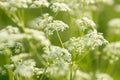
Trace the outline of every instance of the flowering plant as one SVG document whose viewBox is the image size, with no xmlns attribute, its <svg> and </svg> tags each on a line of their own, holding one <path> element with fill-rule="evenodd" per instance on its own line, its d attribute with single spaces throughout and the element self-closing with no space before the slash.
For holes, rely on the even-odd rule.
<svg viewBox="0 0 120 80">
<path fill-rule="evenodd" d="M 109 44 L 109 42 L 104 38 L 102 33 L 98 32 L 97 27 L 98 29 L 98 24 L 94 22 L 92 12 L 97 10 L 98 7 L 99 9 L 99 5 L 94 5 L 96 4 L 107 5 L 111 5 L 114 3 L 113 0 L 108 1 L 106 0 L 72 0 L 74 1 L 66 0 L 1 0 L 0 3 L 0 11 L 9 19 L 10 23 L 6 23 L 0 30 L 0 56 L 3 56 L 5 61 L 2 62 L 4 63 L 0 63 L 0 76 L 1 74 L 0 79 L 5 80 L 62 80 L 104 80 L 102 79 L 109 80 L 113 80 L 113 78 L 108 74 L 104 72 L 102 73 L 97 66 L 98 63 L 95 61 L 99 60 L 98 58 L 102 57 L 106 57 L 105 61 L 108 60 L 112 63 L 120 58 L 118 58 L 120 52 L 119 47 L 119 42 Z M 113 48 L 116 52 L 112 51 Z M 8 76 L 5 79 L 4 76 Z M 110 22 L 110 25 L 115 26 L 111 24 Z M 119 26 L 118 24 L 115 25 Z M 110 48 L 113 47 L 112 49 Z"/>
</svg>

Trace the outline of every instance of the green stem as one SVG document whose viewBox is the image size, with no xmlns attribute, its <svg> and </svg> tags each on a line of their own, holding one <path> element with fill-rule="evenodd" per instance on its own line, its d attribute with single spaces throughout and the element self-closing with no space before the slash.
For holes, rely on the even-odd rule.
<svg viewBox="0 0 120 80">
<path fill-rule="evenodd" d="M 58 10 L 55 15 L 53 19 L 55 19 L 57 16 L 59 12 L 59 10 Z"/>
<path fill-rule="evenodd" d="M 14 80 L 13 73 L 11 69 L 10 68 L 6 69 L 8 70 L 9 78 L 9 80 Z"/>
<path fill-rule="evenodd" d="M 64 47 L 63 43 L 60 36 L 60 35 L 56 29 L 56 31 L 57 35 L 59 40 L 62 47 L 63 49 Z"/>
<path fill-rule="evenodd" d="M 25 27 L 24 20 L 24 10 L 23 9 L 18 12 L 18 16 L 20 23 L 20 25 L 18 25 L 22 28 L 23 32 Z"/>
<path fill-rule="evenodd" d="M 12 71 L 11 68 L 7 67 L 8 74 L 9 76 L 9 80 L 14 80 L 14 76 Z M 9 64 L 10 64 L 9 56 L 11 55 L 8 55 L 12 53 L 8 50 L 10 49 L 5 49 L 6 56 L 5 54 L 6 58 L 6 63 Z"/>
<path fill-rule="evenodd" d="M 73 80 L 73 63 L 71 61 L 70 66 L 70 80 Z"/>
<path fill-rule="evenodd" d="M 31 42 L 30 41 L 28 38 L 28 43 L 30 47 L 31 56 L 35 55 L 36 53 L 36 56 L 39 60 L 40 62 L 41 60 L 42 64 L 45 64 L 45 61 L 44 61 L 42 56 L 39 56 L 38 52 L 39 53 L 36 48 L 34 44 Z M 27 36 L 26 35 L 26 37 L 27 37 Z M 33 51 L 34 51 L 34 52 L 33 53 Z"/>
<path fill-rule="evenodd" d="M 47 69 L 47 65 L 43 73 L 43 74 L 40 79 L 41 80 L 43 80 L 44 77 Z"/>
</svg>

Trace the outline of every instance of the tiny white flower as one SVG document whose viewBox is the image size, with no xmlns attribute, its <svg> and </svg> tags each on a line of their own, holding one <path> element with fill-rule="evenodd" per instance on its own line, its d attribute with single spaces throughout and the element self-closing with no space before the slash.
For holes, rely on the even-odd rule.
<svg viewBox="0 0 120 80">
<path fill-rule="evenodd" d="M 70 11 L 71 9 L 64 3 L 60 3 L 56 2 L 52 4 L 53 5 L 49 7 L 53 10 L 53 12 L 62 11 Z"/>
</svg>

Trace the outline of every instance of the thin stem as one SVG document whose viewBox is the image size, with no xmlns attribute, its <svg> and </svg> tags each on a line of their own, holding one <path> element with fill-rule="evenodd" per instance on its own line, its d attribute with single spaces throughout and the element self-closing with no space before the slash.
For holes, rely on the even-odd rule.
<svg viewBox="0 0 120 80">
<path fill-rule="evenodd" d="M 36 54 L 36 56 L 39 59 L 39 61 L 41 61 L 42 62 L 42 64 L 45 64 L 45 62 L 41 56 L 39 56 L 39 54 L 37 54 L 37 53 L 39 53 L 34 45 L 32 42 L 30 42 L 30 40 L 28 40 L 28 43 L 30 47 L 31 56 L 32 56 Z M 34 53 L 33 53 L 34 50 Z M 34 54 L 34 53 L 36 53 Z M 27 36 L 26 36 L 27 37 Z"/>
<path fill-rule="evenodd" d="M 85 55 L 81 57 L 77 62 L 78 63 L 82 60 L 87 56 L 89 52 L 87 52 L 84 54 Z"/>
<path fill-rule="evenodd" d="M 16 24 L 20 27 L 21 27 L 24 32 L 24 10 L 23 9 L 19 11 L 18 12 L 10 13 L 6 11 L 5 12 L 8 17 Z"/>
<path fill-rule="evenodd" d="M 71 62 L 70 65 L 70 80 L 73 80 L 73 62 Z"/>
<path fill-rule="evenodd" d="M 18 16 L 20 23 L 20 25 L 18 25 L 22 28 L 23 32 L 25 27 L 24 20 L 24 10 L 23 9 L 18 12 Z"/>
<path fill-rule="evenodd" d="M 5 49 L 5 51 L 6 55 L 5 53 L 6 59 L 6 63 L 9 64 L 10 64 L 9 55 L 10 54 L 12 53 L 8 50 L 10 49 Z M 12 71 L 10 67 L 7 67 L 8 74 L 9 76 L 9 80 L 14 80 L 14 76 Z"/>
<path fill-rule="evenodd" d="M 5 10 L 6 15 L 15 23 L 18 25 L 19 20 L 16 14 L 17 13 L 13 13 L 11 14 L 6 11 Z"/>
<path fill-rule="evenodd" d="M 60 35 L 56 29 L 56 31 L 57 35 L 62 47 L 63 49 L 64 47 L 63 43 L 60 36 Z"/>
<path fill-rule="evenodd" d="M 46 68 L 44 70 L 43 74 L 40 79 L 41 80 L 44 78 L 47 68 L 47 65 Z"/>
<path fill-rule="evenodd" d="M 43 8 L 41 5 L 41 16 L 43 13 L 42 7 Z"/>
<path fill-rule="evenodd" d="M 55 19 L 57 16 L 59 12 L 59 10 L 58 10 L 55 15 L 53 19 Z"/>
<path fill-rule="evenodd" d="M 7 68 L 9 76 L 9 80 L 14 80 L 14 78 L 12 70 L 9 68 Z"/>
</svg>

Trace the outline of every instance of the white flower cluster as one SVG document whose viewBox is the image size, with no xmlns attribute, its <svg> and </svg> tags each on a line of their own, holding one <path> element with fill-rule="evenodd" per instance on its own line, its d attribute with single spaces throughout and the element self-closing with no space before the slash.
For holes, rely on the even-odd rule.
<svg viewBox="0 0 120 80">
<path fill-rule="evenodd" d="M 63 31 L 68 28 L 70 27 L 62 21 L 58 20 L 53 20 L 53 17 L 52 16 L 48 16 L 50 15 L 46 13 L 47 14 L 41 15 L 43 16 L 35 19 L 36 20 L 31 21 L 31 25 L 33 25 L 30 27 L 37 29 L 42 30 L 48 35 L 52 35 L 54 31 Z"/>
<path fill-rule="evenodd" d="M 104 45 L 102 44 L 107 44 L 109 42 L 105 39 L 104 38 L 101 33 L 98 33 L 95 29 L 94 31 L 90 31 L 89 33 L 84 36 L 84 41 L 86 42 L 86 46 L 89 47 L 91 47 L 91 49 L 94 49 L 98 47 Z"/>
<path fill-rule="evenodd" d="M 94 4 L 95 2 L 95 0 L 81 0 L 82 3 L 83 1 L 83 3 L 88 5 L 89 4 Z"/>
<path fill-rule="evenodd" d="M 26 37 L 29 39 L 36 39 L 34 40 L 39 41 L 40 45 L 45 46 L 49 46 L 51 44 L 49 40 L 49 39 L 46 38 L 44 33 L 41 31 L 31 29 L 27 29 L 26 27 L 25 31 Z"/>
<path fill-rule="evenodd" d="M 26 60 L 22 63 L 19 63 L 16 67 L 16 68 L 14 72 L 16 74 L 18 74 L 24 77 L 28 77 L 28 78 L 33 76 L 34 75 L 34 71 L 35 65 L 36 64 L 34 60 L 32 59 L 28 59 L 30 60 Z"/>
<path fill-rule="evenodd" d="M 85 80 L 83 79 L 87 80 L 91 80 L 91 78 L 90 74 L 84 72 L 80 70 L 76 70 L 75 80 Z"/>
<path fill-rule="evenodd" d="M 7 26 L 7 27 L 1 30 L 0 31 L 0 38 L 1 36 L 0 42 L 1 46 L 0 44 L 0 49 L 1 51 L 5 49 L 6 48 L 10 48 L 8 49 L 13 48 L 15 48 L 11 50 L 15 52 L 13 53 L 20 53 L 22 49 L 22 45 L 23 44 L 19 43 L 19 39 L 20 40 L 24 38 L 24 36 L 22 33 L 21 35 L 18 29 L 18 28 L 13 27 L 11 26 Z"/>
<path fill-rule="evenodd" d="M 11 26 L 7 26 L 7 27 L 1 30 L 0 31 L 0 38 L 1 36 L 0 42 L 4 42 L 7 41 L 5 42 L 16 41 L 21 39 L 25 36 L 22 34 L 20 34 L 20 32 L 18 28 Z"/>
<path fill-rule="evenodd" d="M 12 52 L 8 55 L 10 56 L 9 59 L 10 57 L 10 62 L 14 64 L 9 64 L 5 65 L 6 70 L 8 68 L 9 68 L 13 70 L 13 68 L 15 69 L 14 73 L 16 77 L 16 74 L 19 74 L 20 76 L 27 77 L 32 77 L 34 75 L 39 75 L 43 73 L 43 70 L 38 68 L 34 67 L 35 65 L 35 61 L 31 60 L 26 60 L 31 57 L 28 55 L 30 54 L 24 53 L 23 52 L 23 47 L 22 43 L 19 42 L 19 40 L 22 41 L 22 40 L 27 38 L 28 39 L 34 39 L 40 42 L 40 45 L 47 46 L 51 45 L 50 44 L 50 41 L 46 38 L 44 33 L 40 31 L 35 30 L 26 28 L 24 31 L 26 32 L 22 33 L 21 33 L 18 28 L 11 26 L 7 26 L 7 27 L 1 30 L 0 31 L 0 38 L 1 36 L 0 43 L 1 43 L 0 48 L 0 55 L 1 53 L 3 54 L 6 52 L 3 50 L 7 48 L 8 51 L 8 49 Z M 4 74 L 5 73 L 3 70 L 0 74 Z"/>
<path fill-rule="evenodd" d="M 28 55 L 30 54 L 24 53 L 19 54 L 14 56 L 11 56 L 10 58 L 12 62 L 16 63 L 23 60 L 24 59 L 30 56 Z"/>
<path fill-rule="evenodd" d="M 23 52 L 22 51 L 23 46 L 22 43 L 17 42 L 15 43 L 14 52 L 16 54 Z"/>
<path fill-rule="evenodd" d="M 66 12 L 72 10 L 67 6 L 68 5 L 64 3 L 60 3 L 56 2 L 54 3 L 49 7 L 51 8 L 53 12 L 63 11 Z"/>
<path fill-rule="evenodd" d="M 9 55 L 16 54 L 18 54 L 22 52 L 23 51 L 23 47 L 22 43 L 15 41 L 17 42 L 10 42 L 2 43 L 1 47 L 0 45 L 0 50 L 1 54 L 7 53 L 3 50 L 9 49 L 9 50 L 13 53 Z"/>
<path fill-rule="evenodd" d="M 63 66 L 57 66 L 54 64 L 50 65 L 47 70 L 46 72 L 49 73 L 50 76 L 52 76 L 52 78 L 56 78 L 60 77 L 60 78 L 64 77 L 64 79 L 68 80 L 70 80 L 66 78 L 69 76 L 69 64 L 64 62 L 63 61 Z"/>
<path fill-rule="evenodd" d="M 31 0 L 8 0 L 6 1 L 2 2 L 4 1 L 0 1 L 0 7 L 5 10 L 9 12 L 14 12 L 21 8 L 37 8 L 43 6 L 48 7 L 49 6 L 49 2 L 46 0 L 33 0 L 35 1 Z"/>
<path fill-rule="evenodd" d="M 57 46 L 51 46 L 44 48 L 46 50 L 44 50 L 46 54 L 43 55 L 43 56 L 47 62 L 51 63 L 56 64 L 59 66 L 62 66 L 64 62 L 70 62 L 71 60 L 71 55 L 68 51 L 67 49 L 61 48 Z"/>
<path fill-rule="evenodd" d="M 1 50 L 4 50 L 6 48 L 12 48 L 12 52 L 17 53 L 21 53 L 23 47 L 21 43 L 20 42 L 24 39 L 34 39 L 40 43 L 40 45 L 45 46 L 49 46 L 51 44 L 49 40 L 46 38 L 44 33 L 40 31 L 31 29 L 27 29 L 26 27 L 25 32 L 26 33 L 20 33 L 19 29 L 15 27 L 9 26 L 7 26 L 7 27 L 1 30 L 0 31 L 0 38 L 1 36 L 0 43 L 1 43 L 0 48 L 1 52 L 4 52 Z"/>
<path fill-rule="evenodd" d="M 63 22 L 58 20 L 54 20 L 54 21 L 48 24 L 47 25 L 45 29 L 43 30 L 47 33 L 45 34 L 52 35 L 54 31 L 62 31 L 62 33 L 65 29 L 69 28 L 69 26 Z"/>
<path fill-rule="evenodd" d="M 102 2 L 108 5 L 113 5 L 115 1 L 113 0 L 108 0 L 110 1 L 106 0 L 97 0 L 98 2 Z"/>
<path fill-rule="evenodd" d="M 109 25 L 108 30 L 108 34 L 111 35 L 113 34 L 118 35 L 120 34 L 120 18 L 115 18 L 113 19 L 108 22 L 108 27 Z"/>
<path fill-rule="evenodd" d="M 79 53 L 80 56 L 82 52 L 83 53 L 85 50 L 85 43 L 83 39 L 79 37 L 78 38 L 74 37 L 73 37 L 71 38 L 70 39 L 70 40 L 64 43 L 67 48 L 69 51 L 75 53 L 73 52 L 78 53 Z"/>
<path fill-rule="evenodd" d="M 106 0 L 82 0 L 80 1 L 87 5 L 91 4 L 100 3 L 101 2 L 106 4 L 111 5 L 114 3 L 114 0 L 108 0 L 110 1 Z"/>
<path fill-rule="evenodd" d="M 105 73 L 97 73 L 96 76 L 96 80 L 113 80 L 113 78 L 109 75 Z"/>
<path fill-rule="evenodd" d="M 29 7 L 33 8 L 37 8 L 42 6 L 47 7 L 49 6 L 49 2 L 46 0 L 36 0 L 34 1 L 33 1 L 32 5 Z"/>
<path fill-rule="evenodd" d="M 96 24 L 91 20 L 86 17 L 84 17 L 81 19 L 76 20 L 76 22 L 80 30 L 80 31 L 91 30 L 89 29 L 94 30 L 96 28 Z"/>
<path fill-rule="evenodd" d="M 96 32 L 98 31 L 90 31 L 89 33 L 82 37 L 74 38 L 76 37 L 71 38 L 69 41 L 65 42 L 65 45 L 70 52 L 76 52 L 80 54 L 81 56 L 81 52 L 82 53 L 87 49 L 93 50 L 94 49 L 98 47 L 103 45 L 104 44 L 108 43 L 108 41 L 104 39 L 104 37 L 99 33 Z"/>
<path fill-rule="evenodd" d="M 34 75 L 38 75 L 39 77 L 39 75 L 44 73 L 44 69 L 42 68 L 40 68 L 34 67 Z"/>
<path fill-rule="evenodd" d="M 113 43 L 109 43 L 104 49 L 105 54 L 106 53 L 109 58 L 110 56 L 110 63 L 112 63 L 119 60 L 120 52 L 120 42 L 111 42 Z"/>
<path fill-rule="evenodd" d="M 30 21 L 30 25 L 29 26 L 36 29 L 41 30 L 45 28 L 47 24 L 53 21 L 53 17 L 48 14 L 49 13 L 47 13 L 43 14 L 43 15 L 39 17 L 34 19 L 35 20 Z"/>
<path fill-rule="evenodd" d="M 5 75 L 7 72 L 3 67 L 0 67 L 0 75 Z"/>
<path fill-rule="evenodd" d="M 17 11 L 18 8 L 28 8 L 28 5 L 32 3 L 32 0 L 9 0 L 2 2 L 0 0 L 0 4 L 3 9 L 7 11 L 13 12 Z"/>
<path fill-rule="evenodd" d="M 92 74 L 89 74 L 84 72 L 80 70 L 77 70 L 76 73 L 76 80 L 85 80 L 83 79 L 88 80 L 92 80 Z M 113 80 L 113 78 L 109 75 L 105 73 L 96 72 L 95 77 L 96 77 L 95 80 Z"/>
</svg>

